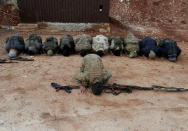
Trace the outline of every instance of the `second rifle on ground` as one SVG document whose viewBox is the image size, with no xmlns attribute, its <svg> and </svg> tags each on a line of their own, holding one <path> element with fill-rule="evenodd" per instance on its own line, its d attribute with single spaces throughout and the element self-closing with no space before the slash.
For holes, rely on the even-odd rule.
<svg viewBox="0 0 188 131">
<path fill-rule="evenodd" d="M 103 89 L 105 93 L 112 93 L 114 95 L 119 95 L 121 93 L 132 93 L 134 89 L 135 90 L 139 90 L 148 91 L 154 90 L 152 91 L 158 91 L 175 92 L 183 92 L 188 91 L 188 89 L 183 88 L 169 87 L 158 86 L 154 85 L 151 87 L 145 87 L 130 85 L 122 85 L 114 83 L 115 84 L 103 86 Z M 65 90 L 67 93 L 71 93 L 71 90 L 74 89 L 80 89 L 80 87 L 78 86 L 72 86 L 66 85 L 68 86 L 62 86 L 56 83 L 51 83 L 51 86 L 57 91 L 61 90 Z"/>
</svg>

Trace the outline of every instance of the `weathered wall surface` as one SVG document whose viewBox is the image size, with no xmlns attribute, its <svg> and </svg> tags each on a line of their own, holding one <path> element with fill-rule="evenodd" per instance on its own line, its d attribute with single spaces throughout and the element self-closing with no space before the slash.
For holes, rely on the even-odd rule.
<svg viewBox="0 0 188 131">
<path fill-rule="evenodd" d="M 164 37 L 169 37 L 174 39 L 188 41 L 188 0 L 110 0 L 110 17 L 115 20 L 119 21 L 127 30 L 130 30 L 134 32 L 143 37 L 145 35 L 149 35 L 157 37 L 157 36 Z M 0 25 L 16 25 L 20 22 L 18 10 L 17 5 L 17 0 L 0 0 Z"/>
<path fill-rule="evenodd" d="M 188 13 L 186 9 L 188 8 L 188 1 L 186 0 L 130 0 L 130 3 L 125 0 L 122 1 L 124 2 L 119 2 L 122 0 L 111 0 L 111 5 L 110 16 L 120 21 L 125 25 L 133 24 L 136 25 L 144 25 L 148 26 L 153 25 L 160 25 L 169 26 L 174 25 L 183 26 L 187 24 L 188 24 L 188 17 L 187 13 Z"/>
<path fill-rule="evenodd" d="M 111 0 L 110 3 L 110 17 L 116 20 L 121 22 L 124 26 L 130 29 L 131 28 L 133 29 L 142 31 L 149 30 L 148 32 L 154 34 L 162 32 L 167 35 L 174 34 L 179 34 L 177 33 L 184 34 L 186 31 L 188 35 L 188 0 Z M 159 30 L 154 29 L 155 27 Z M 151 30 L 148 29 L 150 28 Z"/>
<path fill-rule="evenodd" d="M 17 0 L 0 0 L 0 25 L 17 25 L 20 21 L 19 15 L 19 11 L 17 5 Z"/>
<path fill-rule="evenodd" d="M 0 0 L 0 4 L 11 4 L 15 7 L 13 8 L 18 8 L 17 5 L 17 0 Z"/>
</svg>

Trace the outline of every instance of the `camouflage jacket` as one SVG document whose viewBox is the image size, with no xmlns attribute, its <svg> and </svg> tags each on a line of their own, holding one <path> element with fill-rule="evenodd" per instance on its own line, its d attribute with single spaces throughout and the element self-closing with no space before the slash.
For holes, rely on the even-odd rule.
<svg viewBox="0 0 188 131">
<path fill-rule="evenodd" d="M 104 68 L 101 58 L 97 55 L 94 54 L 90 54 L 88 55 L 83 58 L 83 60 L 80 70 L 81 73 L 76 75 L 76 79 L 78 84 L 80 85 L 84 85 L 84 86 L 92 84 L 92 83 L 101 82 L 103 83 L 111 77 L 111 73 L 108 72 L 104 70 Z"/>
</svg>

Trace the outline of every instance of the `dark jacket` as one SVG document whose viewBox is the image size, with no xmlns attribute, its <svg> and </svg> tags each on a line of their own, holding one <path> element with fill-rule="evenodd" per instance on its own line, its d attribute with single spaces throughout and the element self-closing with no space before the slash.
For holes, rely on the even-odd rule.
<svg viewBox="0 0 188 131">
<path fill-rule="evenodd" d="M 6 44 L 5 48 L 8 53 L 10 50 L 11 49 L 16 49 L 19 53 L 24 52 L 25 46 L 24 40 L 22 36 L 18 35 L 12 35 L 12 36 L 8 38 L 7 37 Z"/>
<path fill-rule="evenodd" d="M 155 52 L 157 55 L 158 51 L 157 44 L 156 40 L 153 39 L 148 36 L 146 37 L 140 41 L 139 46 L 140 44 L 140 55 L 144 55 L 144 56 L 148 57 L 149 54 L 151 50 Z"/>
<path fill-rule="evenodd" d="M 177 45 L 176 41 L 175 41 L 168 39 L 164 39 L 160 44 L 159 42 L 158 51 L 158 56 L 162 57 L 166 57 L 167 58 L 171 55 L 176 55 L 177 58 L 181 53 L 181 50 Z"/>
</svg>

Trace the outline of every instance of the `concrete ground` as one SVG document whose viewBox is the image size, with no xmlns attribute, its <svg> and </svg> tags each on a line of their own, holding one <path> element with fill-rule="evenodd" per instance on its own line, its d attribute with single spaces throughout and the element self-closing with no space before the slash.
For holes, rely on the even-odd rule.
<svg viewBox="0 0 188 131">
<path fill-rule="evenodd" d="M 84 131 L 188 131 L 188 92 L 180 93 L 157 92 L 149 91 L 135 91 L 131 94 L 121 94 L 117 96 L 113 96 L 112 94 L 103 94 L 100 96 L 94 96 L 89 89 L 85 95 L 82 95 L 79 90 L 73 90 L 71 94 L 68 94 L 63 91 L 57 92 L 50 86 L 50 82 L 56 82 L 63 85 L 75 85 L 74 75 L 79 72 L 79 69 L 82 59 L 79 55 L 73 55 L 69 57 L 65 57 L 60 55 L 49 57 L 45 55 L 38 56 L 34 56 L 35 61 L 31 62 L 21 62 L 13 64 L 0 64 L 0 131 Z M 112 77 L 109 82 L 111 84 L 114 82 L 121 84 L 125 84 L 145 86 L 157 85 L 181 87 L 188 89 L 188 43 L 178 43 L 182 50 L 182 53 L 177 62 L 173 63 L 165 59 L 149 60 L 143 57 L 131 59 L 124 55 L 120 57 L 117 57 L 109 54 L 102 58 L 105 68 L 112 72 Z M 5 38 L 14 33 L 19 33 L 19 32 L 0 30 L 0 58 L 4 58 L 8 56 L 4 50 Z M 26 38 L 29 32 L 21 33 Z M 41 33 L 43 38 L 47 37 L 46 33 Z M 55 34 L 56 38 L 60 38 L 61 35 Z M 117 32 L 123 36 L 125 32 L 118 32 Z M 21 56 L 31 58 L 25 54 Z M 76 35 L 76 33 L 72 33 L 71 34 Z M 67 33 L 66 31 L 61 34 Z"/>
</svg>

